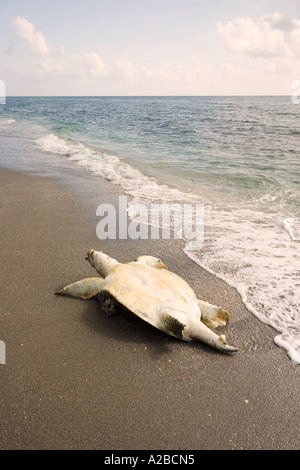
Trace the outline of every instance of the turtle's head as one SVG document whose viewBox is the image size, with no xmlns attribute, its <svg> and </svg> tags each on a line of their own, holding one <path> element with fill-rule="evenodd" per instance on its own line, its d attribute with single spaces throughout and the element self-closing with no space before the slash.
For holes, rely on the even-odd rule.
<svg viewBox="0 0 300 470">
<path fill-rule="evenodd" d="M 139 256 L 136 260 L 136 262 L 140 262 L 146 264 L 155 268 L 156 269 L 168 269 L 164 263 L 158 258 L 152 256 L 142 255 L 144 256 Z"/>
<path fill-rule="evenodd" d="M 119 264 L 116 260 L 112 258 L 100 251 L 98 251 L 91 249 L 88 253 L 85 259 L 90 263 L 93 268 L 104 278 L 108 276 L 116 265 Z"/>
</svg>

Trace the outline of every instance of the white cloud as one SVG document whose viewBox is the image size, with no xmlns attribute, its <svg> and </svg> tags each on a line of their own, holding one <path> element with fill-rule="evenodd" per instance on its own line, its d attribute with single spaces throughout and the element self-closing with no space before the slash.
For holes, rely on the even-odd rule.
<svg viewBox="0 0 300 470">
<path fill-rule="evenodd" d="M 50 90 L 50 87 L 72 93 L 83 93 L 87 90 L 91 93 L 116 93 L 159 94 L 207 94 L 243 94 L 278 93 L 285 94 L 292 79 L 298 78 L 300 50 L 300 20 L 286 18 L 277 13 L 254 19 L 244 17 L 236 18 L 226 24 L 218 23 L 218 33 L 223 37 L 226 49 L 232 54 L 224 56 L 218 55 L 218 51 L 207 59 L 195 49 L 184 57 L 171 55 L 162 57 L 145 56 L 140 62 L 129 60 L 124 55 L 117 58 L 111 57 L 106 64 L 95 49 L 70 51 L 61 44 L 51 44 L 42 32 L 37 30 L 33 24 L 21 17 L 15 18 L 13 24 L 17 35 L 27 47 L 21 55 L 19 40 L 15 40 L 7 55 L 11 76 L 22 80 L 24 84 L 39 81 L 37 89 Z M 273 87 L 270 91 L 270 82 Z"/>
<path fill-rule="evenodd" d="M 49 47 L 45 38 L 41 31 L 37 31 L 32 23 L 28 22 L 25 18 L 18 17 L 13 20 L 13 24 L 16 30 L 16 34 L 27 42 L 31 55 L 44 56 L 49 53 Z"/>
<path fill-rule="evenodd" d="M 77 54 L 73 56 L 73 63 L 78 65 L 78 67 L 81 67 L 81 72 L 84 78 L 91 78 L 93 79 L 106 77 L 108 73 L 107 67 L 103 61 L 97 53 L 93 51 L 87 51 L 89 52 L 84 52 Z"/>
<path fill-rule="evenodd" d="M 217 25 L 218 31 L 224 37 L 226 50 L 233 54 L 238 54 L 256 57 L 282 57 L 286 58 L 295 57 L 300 57 L 300 19 L 288 19 L 276 12 L 259 18 L 256 21 L 248 17 L 240 17 L 233 20 L 224 25 L 220 21 Z"/>
<path fill-rule="evenodd" d="M 13 20 L 16 33 L 29 47 L 29 53 L 31 57 L 27 56 L 22 57 L 27 62 L 25 67 L 23 61 L 18 60 L 18 65 L 14 65 L 29 78 L 40 79 L 44 80 L 49 79 L 53 80 L 58 79 L 108 79 L 113 81 L 170 83 L 209 83 L 212 79 L 212 72 L 211 65 L 202 61 L 199 57 L 193 56 L 189 61 L 172 63 L 162 62 L 148 64 L 147 62 L 138 64 L 123 58 L 112 60 L 108 67 L 96 51 L 82 51 L 75 53 L 68 52 L 63 45 L 54 45 L 47 41 L 43 33 L 36 30 L 35 26 L 24 18 L 18 17 Z M 17 54 L 17 47 L 11 50 L 11 55 Z"/>
<path fill-rule="evenodd" d="M 112 78 L 120 80 L 120 79 L 130 81 L 146 80 L 147 81 L 156 81 L 177 80 L 181 78 L 180 71 L 167 63 L 151 65 L 139 64 L 138 65 L 128 60 L 123 60 L 119 59 L 114 61 L 114 66 L 112 72 Z"/>
<path fill-rule="evenodd" d="M 39 77 L 44 79 L 49 78 L 53 79 L 57 78 L 80 79 L 96 79 L 105 78 L 108 74 L 107 67 L 97 53 L 93 51 L 85 52 L 74 54 L 69 54 L 65 53 L 60 55 L 55 54 L 44 57 L 39 62 L 37 72 Z"/>
<path fill-rule="evenodd" d="M 48 43 L 45 37 L 41 31 L 36 31 L 35 26 L 22 17 L 18 17 L 13 20 L 13 24 L 16 30 L 16 34 L 24 40 L 28 44 L 30 55 L 35 57 L 36 62 L 33 71 L 38 78 L 52 78 L 94 79 L 106 77 L 108 73 L 106 65 L 98 54 L 94 51 L 85 51 L 74 54 L 67 52 L 63 45 L 54 46 Z"/>
<path fill-rule="evenodd" d="M 161 63 L 149 65 L 145 64 L 141 64 L 137 65 L 127 60 L 118 60 L 114 61 L 114 70 L 111 76 L 115 79 L 119 79 L 133 81 L 142 80 L 155 82 L 180 82 L 191 83 L 196 82 L 209 83 L 214 78 L 214 74 L 211 65 L 202 61 L 198 56 L 194 56 L 189 62 L 183 63 L 179 61 L 175 63 Z"/>
<path fill-rule="evenodd" d="M 112 73 L 112 77 L 115 79 L 135 80 L 139 80 L 140 74 L 138 68 L 131 62 L 127 60 L 123 60 L 119 59 L 114 61 L 114 69 Z"/>
</svg>

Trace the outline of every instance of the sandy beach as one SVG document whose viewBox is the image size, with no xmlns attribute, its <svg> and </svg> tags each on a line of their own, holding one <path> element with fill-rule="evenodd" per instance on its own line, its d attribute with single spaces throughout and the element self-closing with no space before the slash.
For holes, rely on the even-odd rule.
<svg viewBox="0 0 300 470">
<path fill-rule="evenodd" d="M 300 436 L 299 419 L 300 385 L 299 366 L 292 363 L 285 351 L 274 344 L 275 331 L 263 324 L 247 311 L 235 290 L 200 268 L 183 254 L 180 243 L 173 240 L 151 241 L 110 240 L 101 242 L 96 235 L 96 206 L 102 202 L 114 202 L 118 192 L 107 182 L 102 180 L 100 200 L 88 197 L 88 190 L 75 184 L 68 187 L 52 177 L 44 178 L 0 169 L 1 264 L 0 339 L 6 344 L 6 364 L 0 365 L 0 420 L 0 449 L 113 449 L 118 450 L 161 449 L 222 450 L 299 449 Z M 97 302 L 55 296 L 53 292 L 67 284 L 84 277 L 93 276 L 94 272 L 84 258 L 89 248 L 99 249 L 123 262 L 130 261 L 142 253 L 161 257 L 169 269 L 181 275 L 194 289 L 198 297 L 226 308 L 231 313 L 231 320 L 225 331 L 228 342 L 240 348 L 235 354 L 223 354 L 201 344 L 188 344 L 167 336 L 138 319 L 119 315 L 106 318 Z"/>
</svg>

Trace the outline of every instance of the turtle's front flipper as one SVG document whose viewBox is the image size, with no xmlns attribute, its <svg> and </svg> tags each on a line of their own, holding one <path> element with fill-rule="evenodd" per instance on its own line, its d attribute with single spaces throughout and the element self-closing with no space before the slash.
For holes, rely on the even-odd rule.
<svg viewBox="0 0 300 470">
<path fill-rule="evenodd" d="M 101 289 L 101 287 L 103 280 L 101 277 L 92 277 L 90 278 L 86 278 L 68 285 L 59 291 L 55 292 L 55 294 L 72 296 L 77 297 L 84 299 L 88 299 L 98 294 Z"/>
<path fill-rule="evenodd" d="M 169 334 L 176 337 L 180 339 L 183 339 L 182 334 L 183 331 L 186 326 L 186 325 L 182 323 L 182 322 L 172 315 L 172 309 L 168 309 L 165 311 L 160 315 L 160 321 L 162 322 L 164 330 Z"/>
<path fill-rule="evenodd" d="M 201 311 L 201 321 L 207 326 L 213 328 L 220 326 L 225 326 L 229 320 L 229 314 L 225 310 L 220 307 L 210 304 L 201 300 L 197 299 L 197 301 Z"/>
<path fill-rule="evenodd" d="M 143 263 L 147 265 L 151 266 L 156 269 L 164 269 L 168 270 L 167 266 L 158 258 L 151 256 L 143 255 L 136 258 L 135 262 Z"/>
</svg>

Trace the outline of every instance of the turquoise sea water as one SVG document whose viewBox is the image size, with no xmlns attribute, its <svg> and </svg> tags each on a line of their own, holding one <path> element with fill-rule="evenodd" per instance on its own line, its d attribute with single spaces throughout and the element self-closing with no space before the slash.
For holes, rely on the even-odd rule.
<svg viewBox="0 0 300 470">
<path fill-rule="evenodd" d="M 4 166 L 47 174 L 54 168 L 60 172 L 81 167 L 86 169 L 91 178 L 103 177 L 122 188 L 132 203 L 175 202 L 184 203 L 191 202 L 204 204 L 205 216 L 205 240 L 202 250 L 185 250 L 187 256 L 237 289 L 248 309 L 262 321 L 273 326 L 278 333 L 274 342 L 285 348 L 293 361 L 300 363 L 300 135 L 300 105 L 293 104 L 290 97 L 119 97 L 69 98 L 7 98 L 6 105 L 0 106 L 0 146 L 3 150 L 0 163 Z"/>
</svg>

